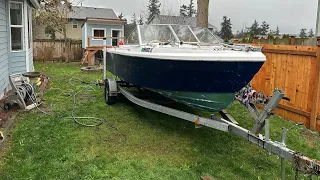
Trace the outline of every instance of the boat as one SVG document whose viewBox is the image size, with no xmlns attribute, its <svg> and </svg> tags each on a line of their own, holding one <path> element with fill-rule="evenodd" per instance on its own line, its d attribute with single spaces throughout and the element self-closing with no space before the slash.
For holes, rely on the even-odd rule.
<svg viewBox="0 0 320 180">
<path fill-rule="evenodd" d="M 185 25 L 169 25 L 158 24 L 154 25 L 138 25 L 122 46 L 107 48 L 107 69 L 121 80 L 155 92 L 180 103 L 196 108 L 212 112 L 220 111 L 232 104 L 235 99 L 235 94 L 250 82 L 266 60 L 261 47 L 255 47 L 248 45 L 234 45 L 224 44 L 219 37 L 212 33 L 209 29 L 203 28 L 196 28 Z"/>
</svg>

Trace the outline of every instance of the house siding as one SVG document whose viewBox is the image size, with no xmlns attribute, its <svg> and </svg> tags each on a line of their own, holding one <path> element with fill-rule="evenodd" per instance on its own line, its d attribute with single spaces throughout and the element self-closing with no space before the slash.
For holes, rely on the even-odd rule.
<svg viewBox="0 0 320 180">
<path fill-rule="evenodd" d="M 87 35 L 89 36 L 93 36 L 93 29 L 96 28 L 106 29 L 106 36 L 108 37 L 112 37 L 111 30 L 121 30 L 121 36 L 124 36 L 123 31 L 123 25 L 117 25 L 99 24 L 87 24 Z M 90 45 L 93 46 L 101 46 L 103 45 L 103 41 L 101 40 L 92 40 L 91 38 L 90 43 Z M 107 39 L 107 45 L 111 45 L 111 38 Z M 87 38 L 88 37 L 84 37 L 85 35 L 83 34 L 83 42 L 85 38 Z M 84 30 L 84 25 L 83 28 Z"/>
<path fill-rule="evenodd" d="M 24 50 L 20 51 L 11 51 L 10 36 L 10 27 L 9 24 L 7 29 L 8 33 L 8 45 L 9 55 L 8 53 L 9 61 L 9 74 L 21 73 L 26 72 L 26 66 L 27 68 L 26 59 L 27 47 L 26 49 L 28 39 L 26 39 L 25 35 L 26 27 L 23 28 L 23 38 L 24 38 L 23 42 Z M 15 0 L 13 1 L 20 2 L 25 2 L 22 0 Z M 25 18 L 25 13 L 23 13 L 23 18 Z M 23 11 L 25 11 L 24 6 L 23 7 Z M 10 17 L 7 17 L 7 21 L 9 22 L 8 18 Z M 24 21 L 26 19 L 23 19 L 23 23 Z"/>
<path fill-rule="evenodd" d="M 10 69 L 9 73 L 12 74 L 17 73 L 21 73 L 26 72 L 26 52 L 24 51 L 20 52 L 10 52 L 9 54 L 10 64 L 9 62 Z"/>
<path fill-rule="evenodd" d="M 3 0 L 0 0 L 0 98 L 2 97 L 5 90 L 8 86 L 9 82 L 8 81 L 9 68 L 8 61 L 8 30 L 7 25 L 8 27 L 7 18 L 7 1 Z"/>
<path fill-rule="evenodd" d="M 67 29 L 67 38 L 75 40 L 81 40 L 81 35 L 82 33 L 81 26 L 84 22 L 84 20 L 74 20 L 78 22 L 78 28 L 73 28 L 72 21 L 69 22 L 66 27 Z M 51 37 L 46 34 L 45 33 L 45 25 L 35 25 L 34 28 L 34 38 L 37 39 L 51 39 Z M 56 39 L 64 39 L 62 34 L 60 33 L 56 33 Z"/>
</svg>

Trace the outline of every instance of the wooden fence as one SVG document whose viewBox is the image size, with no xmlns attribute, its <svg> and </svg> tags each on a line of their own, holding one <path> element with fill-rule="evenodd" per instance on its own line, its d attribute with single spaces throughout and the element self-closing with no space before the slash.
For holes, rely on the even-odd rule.
<svg viewBox="0 0 320 180">
<path fill-rule="evenodd" d="M 316 46 L 301 46 L 279 45 L 262 45 L 265 49 L 263 51 L 267 58 L 267 60 L 260 70 L 256 75 L 252 81 L 251 84 L 256 90 L 265 92 L 268 95 L 272 95 L 274 89 L 277 88 L 282 90 L 285 92 L 285 96 L 289 97 L 292 101 L 281 101 L 279 108 L 276 109 L 275 113 L 286 119 L 298 122 L 304 122 L 305 126 L 313 130 L 320 130 L 320 109 L 318 108 L 320 104 L 319 99 L 320 94 L 319 91 L 319 68 L 320 58 L 317 52 L 318 50 Z"/>
<path fill-rule="evenodd" d="M 71 50 L 65 53 L 65 42 L 62 40 L 34 40 L 34 44 L 33 48 L 34 58 L 35 61 L 65 61 L 66 57 L 64 56 L 69 55 L 70 61 L 81 61 L 83 54 L 82 43 L 81 39 L 80 41 L 72 41 L 68 43 L 69 48 L 66 48 Z"/>
</svg>

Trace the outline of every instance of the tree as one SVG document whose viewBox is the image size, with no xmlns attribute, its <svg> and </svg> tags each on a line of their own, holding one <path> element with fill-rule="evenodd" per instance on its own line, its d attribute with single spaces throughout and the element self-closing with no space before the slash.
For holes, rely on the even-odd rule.
<svg viewBox="0 0 320 180">
<path fill-rule="evenodd" d="M 131 24 L 135 26 L 136 26 L 137 22 L 136 14 L 134 13 L 132 17 Z"/>
<path fill-rule="evenodd" d="M 300 30 L 300 37 L 303 38 L 307 37 L 306 30 L 307 29 L 303 28 L 301 29 Z"/>
<path fill-rule="evenodd" d="M 280 31 L 278 25 L 274 34 L 278 36 L 280 35 Z"/>
<path fill-rule="evenodd" d="M 261 34 L 261 30 L 259 26 L 259 24 L 256 19 L 251 26 L 252 27 L 246 28 L 248 29 L 251 36 L 260 35 Z"/>
<path fill-rule="evenodd" d="M 198 0 L 197 3 L 197 27 L 209 28 L 208 27 L 208 21 L 209 5 L 209 0 Z"/>
<path fill-rule="evenodd" d="M 118 16 L 119 19 L 121 20 L 125 20 L 123 13 L 121 12 Z"/>
<path fill-rule="evenodd" d="M 45 33 L 51 37 L 53 39 L 57 38 L 56 37 L 56 33 L 60 33 L 63 37 L 65 44 L 64 53 L 66 63 L 67 62 L 69 62 L 69 55 L 68 53 L 70 52 L 68 44 L 69 44 L 69 40 L 67 38 L 67 26 L 69 23 L 69 15 L 72 10 L 72 6 L 70 1 L 68 0 L 42 0 L 40 1 L 41 7 L 38 11 L 38 16 L 36 17 L 36 21 L 37 23 L 45 26 Z"/>
<path fill-rule="evenodd" d="M 267 35 L 269 29 L 269 25 L 270 24 L 266 23 L 266 21 L 263 21 L 261 25 L 261 30 L 260 34 L 263 35 Z"/>
<path fill-rule="evenodd" d="M 232 26 L 230 18 L 228 20 L 227 16 L 223 16 L 223 20 L 221 24 L 221 31 L 219 32 L 219 36 L 225 40 L 229 40 L 233 37 L 232 30 Z"/>
<path fill-rule="evenodd" d="M 243 28 L 240 32 L 239 29 L 235 35 L 236 38 L 241 38 L 246 37 L 247 33 Z"/>
<path fill-rule="evenodd" d="M 190 3 L 188 7 L 187 8 L 187 14 L 189 17 L 193 17 L 196 13 L 196 12 L 193 0 L 190 0 Z"/>
<path fill-rule="evenodd" d="M 180 16 L 187 17 L 188 16 L 187 12 L 188 14 L 188 8 L 184 3 L 181 7 L 180 5 Z"/>
<path fill-rule="evenodd" d="M 161 2 L 160 4 L 159 0 L 149 0 L 149 5 L 147 6 L 148 8 L 148 17 L 147 21 L 150 21 L 153 16 L 158 15 L 160 14 L 160 10 Z"/>
<path fill-rule="evenodd" d="M 143 25 L 143 18 L 140 13 L 140 18 L 138 22 L 140 24 L 138 25 Z"/>
<path fill-rule="evenodd" d="M 315 36 L 312 28 L 311 28 L 308 33 L 308 37 L 314 37 Z"/>
</svg>

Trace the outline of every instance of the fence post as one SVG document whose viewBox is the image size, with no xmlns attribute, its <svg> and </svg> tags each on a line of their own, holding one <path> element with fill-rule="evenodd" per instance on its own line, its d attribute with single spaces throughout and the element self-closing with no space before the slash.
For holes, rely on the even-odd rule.
<svg viewBox="0 0 320 180">
<path fill-rule="evenodd" d="M 66 49 L 67 51 L 67 58 L 66 60 L 69 64 L 70 60 L 70 56 L 71 52 L 70 53 L 71 49 L 71 42 L 68 38 L 67 42 L 66 46 L 67 45 Z"/>
<path fill-rule="evenodd" d="M 319 101 L 320 91 L 319 93 L 320 87 L 320 76 L 320 46 L 318 46 L 317 49 L 316 67 L 315 77 L 315 81 L 313 89 L 313 97 L 311 113 L 310 126 L 311 130 L 317 130 L 317 118 L 319 107 Z"/>
<path fill-rule="evenodd" d="M 291 45 L 295 45 L 295 39 L 297 38 L 293 37 L 290 37 L 290 43 Z"/>
</svg>

